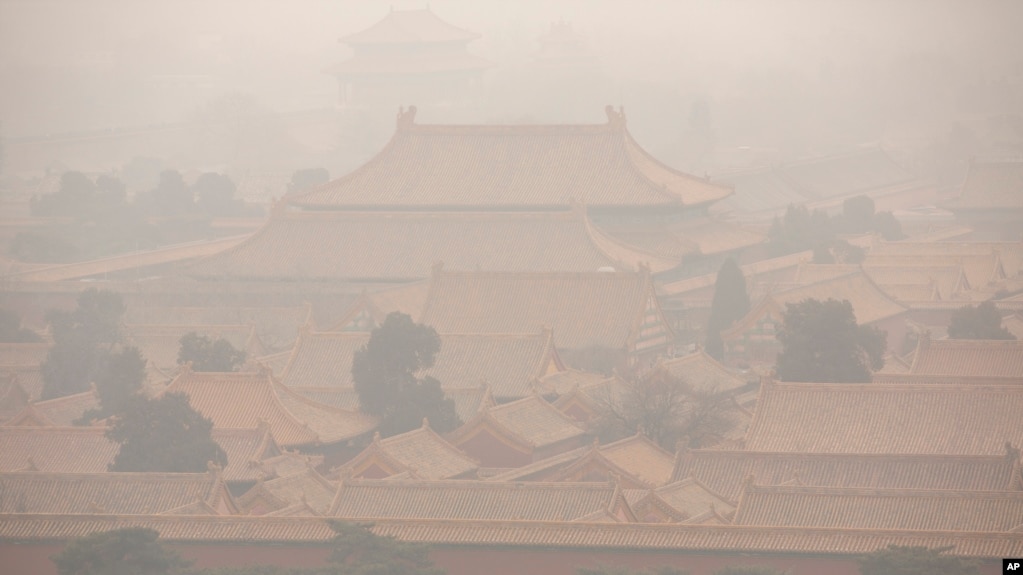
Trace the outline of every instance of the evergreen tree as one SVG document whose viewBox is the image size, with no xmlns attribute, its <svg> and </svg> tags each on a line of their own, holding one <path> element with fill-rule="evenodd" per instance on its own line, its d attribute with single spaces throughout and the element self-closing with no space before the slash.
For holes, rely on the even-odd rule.
<svg viewBox="0 0 1023 575">
<path fill-rule="evenodd" d="M 382 417 L 379 429 L 382 436 L 389 436 L 418 428 L 424 418 L 428 418 L 432 427 L 440 431 L 448 431 L 461 424 L 454 409 L 453 401 L 445 397 L 439 382 L 430 376 L 420 377 L 421 372 L 432 367 L 440 347 L 440 340 L 434 328 L 413 322 L 410 316 L 397 312 L 388 315 L 380 327 L 373 330 L 369 342 L 355 353 L 352 368 L 354 385 L 364 412 Z"/>
<path fill-rule="evenodd" d="M 951 317 L 948 333 L 949 338 L 956 339 L 1015 340 L 1015 336 L 1002 326 L 1002 316 L 992 301 L 988 300 L 975 307 L 968 305 L 956 310 Z"/>
<path fill-rule="evenodd" d="M 136 347 L 129 347 L 110 355 L 106 359 L 95 380 L 96 390 L 99 401 L 99 407 L 88 410 L 74 423 L 85 426 L 95 419 L 101 419 L 124 412 L 133 397 L 141 392 L 146 376 L 146 361 Z"/>
<path fill-rule="evenodd" d="M 975 575 L 979 573 L 975 562 L 947 554 L 952 548 L 929 549 L 925 547 L 916 547 L 891 545 L 887 548 L 876 551 L 865 556 L 859 560 L 859 568 L 861 575 L 931 575 L 939 573 L 943 575 Z"/>
<path fill-rule="evenodd" d="M 370 525 L 362 525 L 340 521 L 331 521 L 330 526 L 336 534 L 332 540 L 332 549 L 328 560 L 336 567 L 327 571 L 339 575 L 443 575 L 444 571 L 434 566 L 429 556 L 429 548 L 420 544 L 399 541 L 391 537 L 374 535 L 369 529 Z"/>
<path fill-rule="evenodd" d="M 871 327 L 858 325 L 851 304 L 847 301 L 807 299 L 796 304 L 788 304 L 784 317 L 784 325 L 776 336 L 784 348 L 777 358 L 776 373 L 782 381 L 803 382 L 871 382 L 871 370 L 881 369 L 884 363 L 883 356 L 886 345 L 886 334 Z"/>
<path fill-rule="evenodd" d="M 224 467 L 227 463 L 227 457 L 222 448 L 211 438 L 212 422 L 191 407 L 185 394 L 171 392 L 154 399 L 138 394 L 132 396 L 126 401 L 122 412 L 115 416 L 114 423 L 105 436 L 121 445 L 119 451 L 110 467 L 110 471 L 153 472 L 202 472 L 208 468 L 208 461 Z"/>
<path fill-rule="evenodd" d="M 159 535 L 156 530 L 144 528 L 125 528 L 110 531 L 94 533 L 72 540 L 58 553 L 51 558 L 55 564 L 59 575 L 170 575 L 179 572 L 190 564 L 178 556 L 175 552 L 165 549 L 158 540 Z"/>
<path fill-rule="evenodd" d="M 76 310 L 71 311 L 53 310 L 47 315 L 54 344 L 41 366 L 44 383 L 41 395 L 44 400 L 87 391 L 90 384 L 112 348 L 120 339 L 120 319 L 125 310 L 121 295 L 91 288 L 79 294 Z"/>
<path fill-rule="evenodd" d="M 217 371 L 222 372 L 235 371 L 244 363 L 247 354 L 243 351 L 237 349 L 228 341 L 222 338 L 214 339 L 204 335 L 200 335 L 195 332 L 190 332 L 182 337 L 179 341 L 180 345 L 178 357 L 178 364 L 192 363 L 192 370 L 202 372 L 210 372 Z"/>
<path fill-rule="evenodd" d="M 720 338 L 720 332 L 729 327 L 748 313 L 750 309 L 750 303 L 745 278 L 734 258 L 728 258 L 722 265 L 717 274 L 708 325 L 705 346 L 707 353 L 719 360 L 723 357 L 723 344 Z"/>
</svg>

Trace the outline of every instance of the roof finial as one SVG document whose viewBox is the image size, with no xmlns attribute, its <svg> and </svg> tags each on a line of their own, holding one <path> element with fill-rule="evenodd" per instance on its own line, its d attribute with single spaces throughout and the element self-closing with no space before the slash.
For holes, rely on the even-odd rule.
<svg viewBox="0 0 1023 575">
<path fill-rule="evenodd" d="M 430 429 L 430 425 L 429 422 L 428 417 L 424 417 L 422 421 L 422 429 L 426 430 Z"/>
<path fill-rule="evenodd" d="M 400 106 L 397 118 L 397 127 L 400 129 L 413 127 L 417 109 L 415 105 L 411 105 L 406 109 Z"/>
</svg>

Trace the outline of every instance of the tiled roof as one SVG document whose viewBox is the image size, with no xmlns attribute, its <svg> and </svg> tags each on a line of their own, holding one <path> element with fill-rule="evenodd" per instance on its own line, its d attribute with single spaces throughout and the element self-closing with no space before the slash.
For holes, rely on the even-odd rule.
<svg viewBox="0 0 1023 575">
<path fill-rule="evenodd" d="M 0 366 L 38 366 L 45 359 L 52 344 L 48 343 L 0 343 Z"/>
<path fill-rule="evenodd" d="M 907 286 L 923 287 L 929 289 L 936 289 L 940 299 L 953 299 L 969 287 L 966 277 L 961 264 L 957 263 L 941 266 L 878 265 L 867 263 L 863 265 L 863 271 L 883 290 L 887 292 L 893 289 L 903 289 Z"/>
<path fill-rule="evenodd" d="M 668 371 L 672 376 L 680 378 L 695 389 L 704 391 L 721 393 L 732 391 L 745 386 L 747 382 L 744 378 L 729 370 L 710 356 L 702 349 L 692 354 L 663 361 L 659 366 Z"/>
<path fill-rule="evenodd" d="M 269 462 L 275 458 L 299 458 L 304 460 L 305 456 L 282 452 L 273 437 L 268 425 L 262 424 L 257 427 L 246 429 L 236 429 L 216 428 L 212 430 L 211 436 L 226 453 L 229 464 L 221 471 L 225 481 L 253 481 L 265 476 L 274 476 L 277 461 Z"/>
<path fill-rule="evenodd" d="M 607 459 L 652 486 L 658 486 L 663 485 L 671 480 L 674 463 L 674 456 L 661 448 L 643 435 L 637 435 L 600 447 L 599 451 Z"/>
<path fill-rule="evenodd" d="M 298 396 L 273 380 L 270 372 L 240 373 L 196 372 L 184 369 L 167 389 L 167 392 L 185 392 L 193 407 L 212 420 L 215 428 L 255 428 L 262 420 L 268 424 L 275 439 L 283 446 L 335 443 L 365 434 L 375 427 L 375 418 L 361 413 L 327 407 Z"/>
<path fill-rule="evenodd" d="M 414 109 L 399 118 L 399 128 L 387 146 L 369 162 L 353 172 L 296 197 L 293 201 L 298 206 L 321 208 L 360 208 L 385 207 L 512 209 L 565 207 L 574 201 L 590 207 L 645 206 L 667 208 L 702 205 L 718 200 L 730 194 L 730 189 L 671 169 L 645 153 L 626 131 L 624 114 L 608 108 L 609 123 L 597 125 L 502 126 L 418 125 L 414 123 Z"/>
<path fill-rule="evenodd" d="M 305 503 L 316 513 L 322 515 L 329 511 L 338 487 L 311 468 L 308 468 L 297 473 L 263 482 L 254 487 L 254 490 L 263 489 L 290 505 Z M 244 495 L 239 498 L 239 505 L 243 504 Z"/>
<path fill-rule="evenodd" d="M 192 332 L 215 339 L 224 339 L 237 349 L 249 354 L 262 355 L 263 349 L 252 325 L 127 325 L 124 326 L 125 338 L 128 344 L 138 347 L 143 356 L 155 367 L 166 372 L 175 370 L 178 365 L 178 356 L 181 346 L 180 341 L 183 336 Z"/>
<path fill-rule="evenodd" d="M 38 364 L 34 365 L 20 365 L 0 366 L 0 387 L 10 385 L 18 385 L 27 393 L 27 397 L 32 400 L 38 400 L 41 394 L 44 383 L 42 373 L 41 366 Z"/>
<path fill-rule="evenodd" d="M 673 522 L 700 524 L 714 523 L 721 524 L 731 524 L 730 517 L 734 510 L 734 504 L 708 489 L 698 481 L 691 478 L 669 484 L 653 490 L 624 490 L 625 497 L 636 513 L 639 520 L 645 522 L 653 508 L 658 508 L 669 515 Z M 720 519 L 720 521 L 707 521 L 712 519 Z"/>
<path fill-rule="evenodd" d="M 2 424 L 24 410 L 29 404 L 31 396 L 19 382 L 15 375 L 0 372 L 0 424 Z"/>
<path fill-rule="evenodd" d="M 650 320 L 652 330 L 669 330 L 657 305 L 649 273 L 605 272 L 577 273 L 518 273 L 454 272 L 438 271 L 433 277 L 430 293 L 419 321 L 445 333 L 533 333 L 542 325 L 552 328 L 556 347 L 578 349 L 597 346 L 620 350 L 639 339 L 642 321 Z"/>
<path fill-rule="evenodd" d="M 587 454 L 593 448 L 589 446 L 584 446 L 533 462 L 517 468 L 507 469 L 488 476 L 485 480 L 492 481 L 514 482 L 519 481 L 541 481 L 546 480 L 565 467 L 571 464 Z"/>
<path fill-rule="evenodd" d="M 98 473 L 107 471 L 107 465 L 112 462 L 119 449 L 119 445 L 105 437 L 106 428 L 98 427 L 0 427 L 0 472 L 27 470 L 68 473 Z"/>
<path fill-rule="evenodd" d="M 697 220 L 672 223 L 651 223 L 640 228 L 632 224 L 615 224 L 611 222 L 599 224 L 600 229 L 619 241 L 665 258 L 674 258 L 676 262 L 685 256 L 695 254 L 710 255 L 726 253 L 764 242 L 766 237 L 762 234 L 736 224 L 705 218 Z"/>
<path fill-rule="evenodd" d="M 326 331 L 347 331 L 368 332 L 382 324 L 389 313 L 397 311 L 415 318 L 419 317 L 429 292 L 429 279 L 386 288 L 362 294 L 353 302 L 339 320 L 330 324 Z"/>
<path fill-rule="evenodd" d="M 751 476 L 759 485 L 779 485 L 795 481 L 809 486 L 884 489 L 916 489 L 993 491 L 1014 489 L 1014 474 L 1018 474 L 1018 456 L 1013 452 L 1006 454 L 977 456 L 799 453 L 786 453 L 708 449 L 690 450 L 680 454 L 674 475 L 675 479 L 694 478 L 731 500 L 737 501 L 745 481 Z"/>
<path fill-rule="evenodd" d="M 473 389 L 487 384 L 497 398 L 520 398 L 532 393 L 532 381 L 546 373 L 551 365 L 560 368 L 550 331 L 535 330 L 532 334 L 440 334 L 441 346 L 434 366 L 424 373 L 439 380 L 444 389 Z M 314 388 L 353 388 L 351 368 L 355 352 L 369 340 L 369 334 L 356 332 L 304 332 L 300 336 L 281 378 L 283 384 L 290 387 Z"/>
<path fill-rule="evenodd" d="M 1012 162 L 975 162 L 971 164 L 959 198 L 948 205 L 951 209 L 961 208 L 968 209 L 991 209 L 1018 210 L 1023 209 L 1023 162 L 1016 161 Z"/>
<path fill-rule="evenodd" d="M 986 254 L 962 255 L 907 255 L 867 254 L 862 264 L 865 269 L 880 267 L 927 268 L 938 268 L 961 267 L 967 283 L 971 289 L 980 289 L 1003 280 L 1005 276 L 999 257 L 995 252 Z"/>
<path fill-rule="evenodd" d="M 353 387 L 345 388 L 319 388 L 293 387 L 289 389 L 298 395 L 317 403 L 349 411 L 356 411 L 360 409 L 360 405 L 357 393 Z M 486 388 L 480 387 L 473 389 L 445 389 L 445 396 L 453 401 L 455 405 L 455 410 L 461 421 L 468 421 L 492 403 L 492 396 Z"/>
<path fill-rule="evenodd" d="M 29 425 L 59 426 L 66 427 L 72 426 L 87 410 L 99 407 L 99 402 L 94 390 L 81 393 L 32 403 L 5 423 L 12 426 Z"/>
<path fill-rule="evenodd" d="M 341 476 L 351 472 L 357 473 L 367 464 L 377 458 L 381 458 L 395 468 L 395 472 L 408 471 L 416 478 L 426 480 L 434 480 L 456 478 L 473 472 L 479 467 L 479 463 L 438 435 L 426 425 L 418 429 L 383 439 L 376 438 L 365 450 L 343 466 L 340 471 Z"/>
<path fill-rule="evenodd" d="M 892 371 L 874 372 L 872 382 L 876 384 L 933 384 L 961 386 L 979 385 L 983 386 L 1000 385 L 1023 385 L 1023 379 L 1017 376 L 1002 376 L 972 375 L 968 374 L 952 375 L 917 374 L 910 373 L 908 366 L 905 371 Z M 891 362 L 902 361 L 891 358 Z"/>
<path fill-rule="evenodd" d="M 733 522 L 740 525 L 915 530 L 1004 532 L 1023 525 L 1023 492 L 1009 492 L 922 490 L 887 490 L 786 486 L 762 486 L 750 485 L 743 491 Z"/>
<path fill-rule="evenodd" d="M 28 471 L 0 473 L 0 491 L 5 495 L 0 501 L 0 513 L 116 514 L 155 514 L 193 503 L 200 499 L 213 505 L 228 494 L 218 473 L 51 473 Z"/>
<path fill-rule="evenodd" d="M 842 155 L 816 158 L 769 168 L 764 168 L 731 174 L 723 174 L 713 179 L 734 186 L 735 194 L 714 207 L 718 210 L 725 211 L 731 210 L 750 213 L 763 212 L 782 212 L 790 205 L 799 205 L 859 194 L 875 192 L 904 186 L 912 182 L 912 175 L 900 167 L 882 150 L 874 148 Z"/>
<path fill-rule="evenodd" d="M 365 332 L 314 332 L 303 329 L 295 345 L 285 368 L 281 375 L 281 383 L 289 387 L 344 388 L 353 388 L 354 384 L 351 373 L 352 364 L 355 352 L 364 346 L 370 340 L 370 334 Z"/>
<path fill-rule="evenodd" d="M 606 523 L 583 524 L 572 522 L 495 521 L 376 519 L 373 528 L 374 533 L 407 541 L 440 545 L 481 546 L 501 545 L 516 548 L 561 548 L 802 554 L 851 556 L 869 552 L 892 545 L 952 548 L 955 555 L 991 559 L 1023 556 L 1023 533 L 994 533 L 840 529 L 652 524 L 645 525 Z M 223 517 L 26 515 L 0 516 L 0 541 L 26 541 L 67 539 L 101 531 L 132 527 L 153 528 L 161 534 L 161 539 L 169 542 L 324 543 L 335 535 L 326 522 L 306 517 Z"/>
<path fill-rule="evenodd" d="M 196 330 L 208 329 L 212 326 L 254 326 L 256 338 L 271 350 L 277 350 L 291 345 L 297 336 L 299 328 L 310 321 L 312 310 L 309 304 L 284 307 L 237 307 L 221 306 L 199 307 L 149 306 L 129 306 L 123 321 L 129 325 L 194 326 Z"/>
<path fill-rule="evenodd" d="M 542 394 L 554 393 L 560 396 L 569 393 L 574 389 L 584 387 L 601 383 L 609 379 L 609 376 L 599 373 L 588 372 L 572 368 L 567 369 L 546 375 L 540 378 L 537 383 L 538 388 Z"/>
<path fill-rule="evenodd" d="M 1015 340 L 933 340 L 925 336 L 920 338 L 909 373 L 945 376 L 955 375 L 964 376 L 1011 377 L 1023 378 L 1023 341 Z"/>
<path fill-rule="evenodd" d="M 899 241 L 895 242 L 877 241 L 870 249 L 871 254 L 900 256 L 971 256 L 997 254 L 1007 277 L 1014 277 L 1023 272 L 1023 241 Z"/>
<path fill-rule="evenodd" d="M 1019 340 L 1023 340 L 1023 314 L 1016 312 L 1009 316 L 1002 319 L 1002 326 L 1011 333 Z"/>
<path fill-rule="evenodd" d="M 1023 412 L 1023 389 L 1018 386 L 975 386 L 771 383 L 762 384 L 756 412 L 746 438 L 746 448 L 759 451 L 832 453 L 983 455 L 1002 454 L 1007 441 L 1015 445 L 1023 445 L 1023 426 L 1019 425 L 1019 413 Z"/>
<path fill-rule="evenodd" d="M 570 521 L 613 506 L 619 490 L 610 483 L 543 483 L 537 482 L 515 483 L 472 481 L 410 481 L 347 479 L 342 481 L 330 514 L 334 517 L 352 519 L 398 518 L 407 519 L 464 519 L 494 521 L 509 520 L 548 521 Z"/>
<path fill-rule="evenodd" d="M 859 272 L 775 293 L 769 296 L 783 307 L 789 303 L 797 303 L 810 298 L 823 301 L 828 299 L 847 300 L 851 302 L 858 324 L 870 324 L 899 314 L 905 311 L 904 307 L 893 301 L 877 288 L 864 273 Z"/>
<path fill-rule="evenodd" d="M 655 258 L 622 245 L 612 246 L 608 238 L 595 238 L 582 209 L 569 212 L 514 213 L 448 213 L 339 211 L 307 212 L 277 210 L 260 230 L 242 244 L 192 264 L 183 272 L 191 276 L 204 278 L 346 280 L 372 280 L 405 281 L 430 277 L 433 264 L 443 262 L 446 268 L 456 270 L 577 272 L 592 271 L 608 266 L 620 269 L 634 269 L 638 263 Z M 673 267 L 676 259 L 662 263 L 661 268 Z"/>
<path fill-rule="evenodd" d="M 465 42 L 481 37 L 480 35 L 452 25 L 442 20 L 428 8 L 417 10 L 391 10 L 384 18 L 365 30 L 343 37 L 341 41 L 351 45 L 370 44 L 409 44 L 432 43 Z"/>
<path fill-rule="evenodd" d="M 466 435 L 481 421 L 486 421 L 497 425 L 511 436 L 528 445 L 537 448 L 555 444 L 567 440 L 583 436 L 586 432 L 572 420 L 540 397 L 534 395 L 519 400 L 489 408 L 472 420 L 466 422 L 463 426 L 451 433 L 450 440 L 457 445 L 460 438 Z"/>
</svg>

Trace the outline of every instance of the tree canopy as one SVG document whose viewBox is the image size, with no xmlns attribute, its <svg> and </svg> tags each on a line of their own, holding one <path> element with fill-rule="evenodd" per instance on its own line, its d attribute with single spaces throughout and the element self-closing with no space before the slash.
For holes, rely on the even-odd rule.
<svg viewBox="0 0 1023 575">
<path fill-rule="evenodd" d="M 159 535 L 156 530 L 144 528 L 125 528 L 110 531 L 94 533 L 72 540 L 58 553 L 51 557 L 60 575 L 167 575 L 178 573 L 190 564 L 175 553 L 164 548 L 158 540 Z"/>
<path fill-rule="evenodd" d="M 201 472 L 207 470 L 209 461 L 222 467 L 227 465 L 227 457 L 224 451 L 211 437 L 212 421 L 204 417 L 190 406 L 187 394 L 171 392 L 154 399 L 138 394 L 130 397 L 105 436 L 121 445 L 113 463 L 109 467 L 111 471 L 152 472 Z"/>
<path fill-rule="evenodd" d="M 925 547 L 891 545 L 887 548 L 878 550 L 863 557 L 858 562 L 861 575 L 932 575 L 938 573 L 945 575 L 976 575 L 979 571 L 973 561 L 946 554 L 951 548 L 930 549 Z"/>
<path fill-rule="evenodd" d="M 99 400 L 99 407 L 88 410 L 74 423 L 85 425 L 96 419 L 101 419 L 124 412 L 133 397 L 141 392 L 146 376 L 146 361 L 136 347 L 128 347 L 106 357 L 95 379 L 96 392 Z"/>
<path fill-rule="evenodd" d="M 745 278 L 734 258 L 727 258 L 718 272 L 715 284 L 710 315 L 708 320 L 706 346 L 707 353 L 719 360 L 723 358 L 723 344 L 720 337 L 720 332 L 727 328 L 746 315 L 750 309 L 750 303 Z"/>
<path fill-rule="evenodd" d="M 796 304 L 787 304 L 782 328 L 776 336 L 784 348 L 777 358 L 776 373 L 782 381 L 803 382 L 871 382 L 871 372 L 884 366 L 883 354 L 886 348 L 886 334 L 870 326 L 861 326 L 857 324 L 851 304 L 847 301 L 807 299 Z"/>
<path fill-rule="evenodd" d="M 967 305 L 957 310 L 952 314 L 948 330 L 948 337 L 954 339 L 1015 340 L 1015 336 L 1002 326 L 1002 315 L 990 300 L 982 303 L 977 306 Z"/>
<path fill-rule="evenodd" d="M 193 371 L 206 372 L 217 371 L 221 372 L 236 371 L 245 361 L 247 353 L 237 349 L 228 341 L 222 338 L 213 339 L 204 335 L 200 335 L 195 332 L 190 332 L 182 337 L 179 341 L 180 345 L 178 356 L 178 364 L 183 364 L 191 362 Z"/>
<path fill-rule="evenodd" d="M 667 450 L 673 451 L 681 440 L 690 447 L 704 447 L 718 442 L 734 423 L 734 415 L 731 404 L 727 397 L 713 392 L 695 389 L 686 382 L 663 369 L 657 368 L 632 382 L 619 401 L 606 401 L 594 426 L 603 441 L 612 441 L 632 435 L 638 430 Z"/>
<path fill-rule="evenodd" d="M 369 342 L 355 353 L 352 368 L 354 386 L 364 411 L 381 417 L 380 435 L 388 436 L 419 428 L 424 418 L 428 418 L 432 427 L 440 431 L 448 431 L 460 425 L 453 401 L 445 397 L 439 382 L 430 376 L 421 376 L 421 372 L 433 366 L 436 355 L 440 349 L 440 338 L 432 327 L 416 323 L 406 314 L 395 312 L 388 315 L 381 326 L 373 330 Z"/>
<path fill-rule="evenodd" d="M 87 391 L 90 384 L 115 344 L 120 340 L 120 319 L 125 310 L 120 294 L 90 288 L 79 295 L 76 309 L 72 311 L 52 310 L 47 315 L 54 344 L 41 366 L 44 383 L 41 395 L 44 400 Z"/>
</svg>

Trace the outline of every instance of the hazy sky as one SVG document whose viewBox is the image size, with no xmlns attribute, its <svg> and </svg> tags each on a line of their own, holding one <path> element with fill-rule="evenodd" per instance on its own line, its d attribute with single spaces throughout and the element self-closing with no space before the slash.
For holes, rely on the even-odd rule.
<svg viewBox="0 0 1023 575">
<path fill-rule="evenodd" d="M 779 130 L 826 124 L 843 134 L 842 121 L 852 126 L 848 141 L 877 139 L 881 126 L 890 131 L 893 117 L 911 126 L 931 126 L 976 87 L 1004 81 L 1018 91 L 1023 78 L 1023 2 L 1015 0 L 511 0 L 298 0 L 289 3 L 276 0 L 0 0 L 0 114 L 5 138 L 189 120 L 228 94 L 243 94 L 267 111 L 289 112 L 334 106 L 337 86 L 322 70 L 350 55 L 338 38 L 372 25 L 390 10 L 430 7 L 440 18 L 483 35 L 469 49 L 495 63 L 484 79 L 500 89 L 486 105 L 484 120 L 545 119 L 562 112 L 542 109 L 545 86 L 530 84 L 530 77 L 507 73 L 532 59 L 539 47 L 538 38 L 553 21 L 568 20 L 600 59 L 606 83 L 592 101 L 578 102 L 592 113 L 565 116 L 566 121 L 603 118 L 599 102 L 628 105 L 639 131 L 652 134 L 659 117 L 683 124 L 694 100 L 709 101 L 719 138 L 740 144 L 769 145 Z M 987 114 L 1006 113 L 1006 103 L 985 101 L 977 105 Z"/>
</svg>

